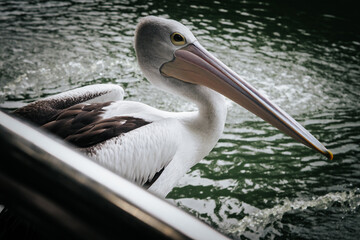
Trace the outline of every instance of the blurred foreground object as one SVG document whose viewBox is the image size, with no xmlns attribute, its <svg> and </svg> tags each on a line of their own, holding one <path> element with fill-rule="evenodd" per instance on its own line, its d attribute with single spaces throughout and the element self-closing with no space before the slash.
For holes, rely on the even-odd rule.
<svg viewBox="0 0 360 240">
<path fill-rule="evenodd" d="M 41 132 L 0 111 L 0 142 L 3 155 L 0 161 L 0 203 L 4 205 L 9 209 L 30 222 L 39 230 L 43 236 L 53 239 L 116 239 L 126 236 L 136 239 L 141 238 L 172 239 L 227 239 L 225 237 L 204 223 L 134 184 L 116 175 L 68 147 L 59 140 L 54 140 Z"/>
</svg>

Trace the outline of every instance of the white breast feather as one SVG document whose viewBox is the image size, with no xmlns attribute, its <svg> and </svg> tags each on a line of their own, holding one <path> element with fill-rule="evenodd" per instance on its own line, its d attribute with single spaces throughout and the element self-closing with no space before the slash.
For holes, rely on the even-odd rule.
<svg viewBox="0 0 360 240">
<path fill-rule="evenodd" d="M 152 179 L 154 175 L 169 163 L 172 159 L 181 143 L 182 135 L 180 130 L 183 126 L 175 119 L 164 119 L 150 124 L 134 130 L 123 135 L 109 140 L 94 147 L 94 151 L 88 155 L 89 157 L 120 175 L 139 184 L 143 184 L 147 181 Z"/>
</svg>

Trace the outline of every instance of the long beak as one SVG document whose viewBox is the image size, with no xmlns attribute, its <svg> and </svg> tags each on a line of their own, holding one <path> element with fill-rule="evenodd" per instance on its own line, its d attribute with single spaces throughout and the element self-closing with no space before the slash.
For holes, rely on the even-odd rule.
<svg viewBox="0 0 360 240">
<path fill-rule="evenodd" d="M 197 42 L 195 42 L 175 51 L 173 60 L 164 64 L 159 71 L 165 76 L 175 78 L 187 82 L 206 86 L 222 94 L 263 119 L 293 138 L 307 146 L 316 150 L 330 159 L 333 159 L 333 154 L 328 150 L 313 136 L 295 120 L 285 112 L 261 94 L 247 82 L 243 80 L 234 72 L 224 64 L 212 55 Z"/>
</svg>

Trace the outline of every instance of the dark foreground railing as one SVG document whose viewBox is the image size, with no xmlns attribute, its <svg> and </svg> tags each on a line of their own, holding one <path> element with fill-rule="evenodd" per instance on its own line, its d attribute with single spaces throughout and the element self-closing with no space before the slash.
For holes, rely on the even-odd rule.
<svg viewBox="0 0 360 240">
<path fill-rule="evenodd" d="M 61 141 L 48 136 L 42 132 L 0 111 L 0 144 L 1 148 L 0 171 L 0 203 L 4 203 L 6 207 L 35 226 L 48 239 L 145 239 L 227 239 L 224 236 L 194 217 L 102 167 L 73 150 Z"/>
</svg>

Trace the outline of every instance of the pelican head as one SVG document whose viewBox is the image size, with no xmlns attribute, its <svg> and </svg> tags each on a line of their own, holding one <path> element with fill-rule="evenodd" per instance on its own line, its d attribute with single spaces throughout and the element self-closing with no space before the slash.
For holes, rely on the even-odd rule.
<svg viewBox="0 0 360 240">
<path fill-rule="evenodd" d="M 267 98 L 261 95 L 258 91 L 205 49 L 200 44 L 188 28 L 176 21 L 164 19 L 158 17 L 150 16 L 142 19 L 137 27 L 135 35 L 135 49 L 140 67 L 147 79 L 155 85 L 165 90 L 175 92 L 174 88 L 184 85 L 203 86 L 212 89 L 221 94 L 229 98 L 235 102 L 271 124 L 296 140 L 328 157 L 329 159 L 333 159 L 333 154 L 328 150 L 312 135 L 294 119 Z"/>
<path fill-rule="evenodd" d="M 164 76 L 160 71 L 163 64 L 172 61 L 174 57 L 174 52 L 182 48 L 187 45 L 196 41 L 195 37 L 189 29 L 177 21 L 151 16 L 142 18 L 136 29 L 135 36 L 135 48 L 139 65 L 146 78 L 154 85 L 166 91 L 172 91 L 173 87 L 169 87 L 173 81 L 178 81 L 175 79 L 170 79 Z"/>
</svg>

